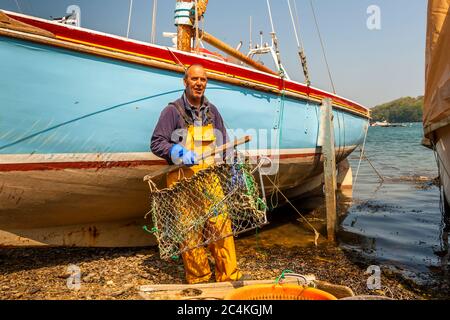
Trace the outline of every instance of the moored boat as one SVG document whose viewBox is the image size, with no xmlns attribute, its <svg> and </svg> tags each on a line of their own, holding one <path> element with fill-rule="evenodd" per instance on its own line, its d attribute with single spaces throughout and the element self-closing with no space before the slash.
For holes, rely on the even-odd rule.
<svg viewBox="0 0 450 320">
<path fill-rule="evenodd" d="M 181 95 L 184 66 L 200 63 L 208 70 L 209 83 L 206 94 L 219 108 L 230 131 L 258 134 L 270 132 L 270 137 L 249 146 L 249 154 L 278 154 L 279 170 L 275 180 L 280 188 L 291 198 L 299 197 L 322 184 L 322 155 L 319 145 L 320 105 L 324 98 L 332 99 L 335 125 L 336 161 L 341 162 L 362 142 L 368 125 L 369 109 L 347 99 L 282 77 L 279 73 L 256 70 L 199 53 L 168 48 L 11 12 L 0 11 L 0 107 L 1 111 L 0 150 L 0 245 L 134 246 L 149 245 L 153 239 L 142 230 L 143 217 L 148 208 L 148 188 L 141 178 L 167 166 L 166 162 L 152 154 L 149 149 L 150 136 L 162 109 Z M 273 192 L 273 187 L 267 184 L 267 193 Z"/>
</svg>

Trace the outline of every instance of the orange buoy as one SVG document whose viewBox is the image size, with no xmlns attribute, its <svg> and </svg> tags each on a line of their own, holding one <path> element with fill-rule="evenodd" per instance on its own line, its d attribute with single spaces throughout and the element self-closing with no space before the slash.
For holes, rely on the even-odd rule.
<svg viewBox="0 0 450 320">
<path fill-rule="evenodd" d="M 337 300 L 337 298 L 329 293 L 318 289 L 292 284 L 261 284 L 257 285 L 251 285 L 236 289 L 225 296 L 224 300 Z"/>
</svg>

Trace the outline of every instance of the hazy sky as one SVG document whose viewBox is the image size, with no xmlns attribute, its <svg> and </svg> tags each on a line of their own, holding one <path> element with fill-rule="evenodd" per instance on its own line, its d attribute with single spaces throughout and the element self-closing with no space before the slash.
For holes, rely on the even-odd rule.
<svg viewBox="0 0 450 320">
<path fill-rule="evenodd" d="M 330 67 L 338 94 L 370 107 L 404 96 L 415 96 L 422 95 L 424 90 L 424 60 L 427 0 L 313 0 Z M 82 27 L 101 31 L 122 36 L 126 35 L 130 0 L 0 0 L 0 9 L 18 11 L 43 18 L 58 17 L 64 15 L 68 6 L 74 4 L 80 6 L 82 13 Z M 259 30 L 263 31 L 265 40 L 269 42 L 270 23 L 265 0 L 210 0 L 205 18 L 205 30 L 234 46 L 243 40 L 243 51 L 248 51 L 249 35 L 249 17 L 253 16 L 253 42 L 259 42 Z M 300 34 L 303 41 L 309 64 L 309 68 L 313 86 L 328 90 L 332 90 L 323 58 L 309 0 L 295 0 L 299 12 Z M 303 82 L 303 75 L 297 53 L 297 47 L 287 5 L 287 0 L 271 0 L 275 28 L 279 39 L 282 61 L 293 79 Z M 134 0 L 131 25 L 130 38 L 146 41 L 150 40 L 153 0 Z M 171 45 L 170 40 L 162 36 L 163 31 L 174 32 L 173 15 L 176 0 L 158 0 L 157 44 Z M 366 11 L 370 5 L 379 6 L 381 15 L 381 30 L 369 30 L 366 23 L 370 15 Z"/>
</svg>

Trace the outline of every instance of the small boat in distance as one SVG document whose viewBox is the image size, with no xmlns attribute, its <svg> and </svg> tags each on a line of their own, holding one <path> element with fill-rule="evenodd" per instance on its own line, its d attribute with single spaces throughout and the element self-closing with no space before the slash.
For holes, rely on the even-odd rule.
<svg viewBox="0 0 450 320">
<path fill-rule="evenodd" d="M 407 127 L 407 125 L 406 124 L 398 123 L 390 123 L 385 120 L 386 121 L 379 122 L 375 122 L 371 124 L 371 127 Z"/>
</svg>

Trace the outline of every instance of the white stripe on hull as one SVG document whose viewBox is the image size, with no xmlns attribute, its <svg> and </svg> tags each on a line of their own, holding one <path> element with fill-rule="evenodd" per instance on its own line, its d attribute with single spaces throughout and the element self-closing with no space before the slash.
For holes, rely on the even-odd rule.
<svg viewBox="0 0 450 320">
<path fill-rule="evenodd" d="M 129 161 L 151 161 L 160 160 L 162 159 L 150 152 L 142 152 L 138 153 L 73 153 L 51 154 L 0 154 L 0 164 L 15 164 L 38 163 L 78 162 L 106 162 Z M 298 149 L 279 149 L 281 150 L 271 149 L 245 150 L 245 154 L 250 156 L 265 155 L 295 155 L 312 154 L 317 152 L 317 149 L 313 148 L 300 148 Z M 352 150 L 356 148 L 356 146 L 350 146 L 345 148 L 347 150 Z M 340 149 L 336 148 L 337 153 Z"/>
</svg>

